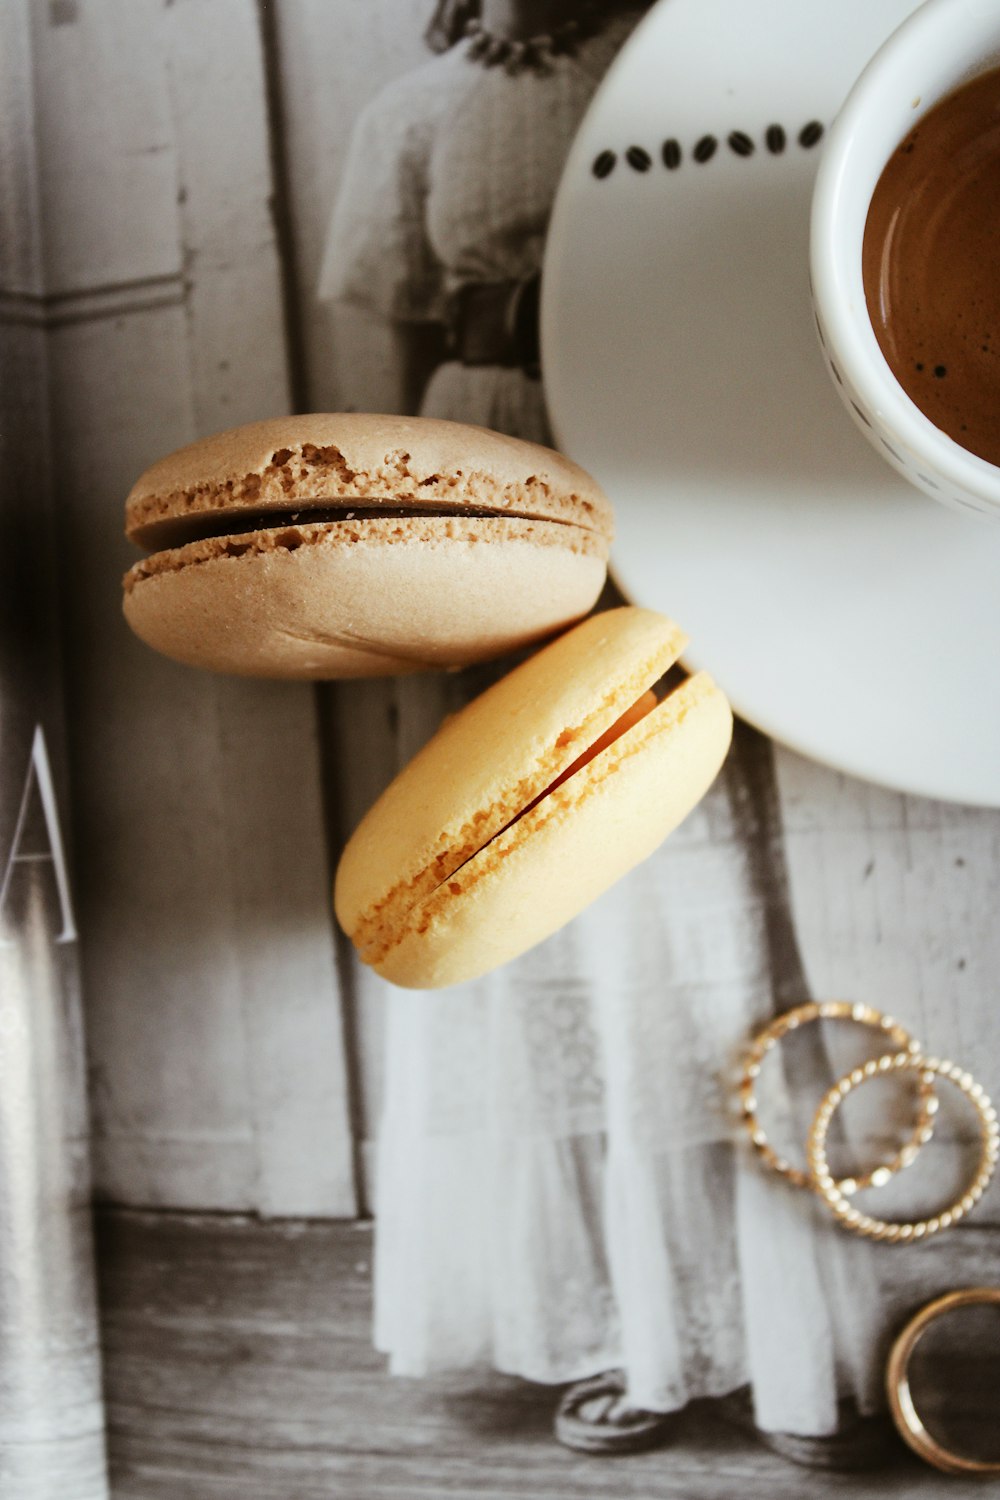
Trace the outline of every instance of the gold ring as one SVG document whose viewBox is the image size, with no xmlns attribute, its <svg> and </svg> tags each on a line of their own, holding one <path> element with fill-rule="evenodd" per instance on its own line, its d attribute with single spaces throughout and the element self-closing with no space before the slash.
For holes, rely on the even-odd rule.
<svg viewBox="0 0 1000 1500">
<path fill-rule="evenodd" d="M 909 1364 L 914 1348 L 930 1324 L 958 1307 L 980 1304 L 1000 1304 L 1000 1288 L 977 1287 L 953 1291 L 937 1298 L 918 1311 L 903 1328 L 892 1346 L 887 1367 L 886 1380 L 888 1399 L 893 1419 L 902 1437 L 919 1456 L 943 1472 L 955 1474 L 968 1473 L 1000 1473 L 1000 1461 L 984 1461 L 966 1458 L 938 1443 L 926 1429 L 915 1407 L 909 1385 Z"/>
<path fill-rule="evenodd" d="M 984 1090 L 969 1073 L 950 1061 L 919 1056 L 907 1051 L 870 1060 L 841 1079 L 825 1095 L 812 1124 L 807 1145 L 807 1157 L 816 1188 L 844 1228 L 885 1243 L 905 1243 L 922 1240 L 960 1221 L 975 1205 L 981 1197 L 995 1169 L 1000 1148 L 997 1114 Z M 949 1080 L 964 1093 L 976 1110 L 982 1138 L 981 1154 L 975 1175 L 963 1196 L 942 1212 L 922 1221 L 900 1223 L 881 1220 L 853 1208 L 829 1171 L 826 1154 L 826 1138 L 834 1112 L 850 1092 L 873 1077 L 901 1071 L 921 1072 L 927 1082 L 935 1075 Z"/>
<path fill-rule="evenodd" d="M 848 1020 L 874 1028 L 887 1036 L 895 1046 L 904 1048 L 914 1056 L 920 1055 L 921 1046 L 898 1021 L 865 1004 L 842 1001 L 806 1002 L 778 1016 L 755 1036 L 745 1056 L 739 1088 L 743 1123 L 753 1146 L 765 1165 L 798 1187 L 815 1189 L 816 1184 L 809 1172 L 796 1167 L 775 1151 L 760 1123 L 757 1113 L 756 1082 L 765 1056 L 790 1032 L 808 1023 L 822 1019 Z M 911 1136 L 893 1157 L 864 1174 L 841 1180 L 837 1186 L 846 1198 L 866 1187 L 883 1185 L 894 1174 L 911 1163 L 920 1149 L 932 1137 L 934 1117 L 939 1106 L 932 1084 L 921 1078 L 919 1111 Z"/>
</svg>

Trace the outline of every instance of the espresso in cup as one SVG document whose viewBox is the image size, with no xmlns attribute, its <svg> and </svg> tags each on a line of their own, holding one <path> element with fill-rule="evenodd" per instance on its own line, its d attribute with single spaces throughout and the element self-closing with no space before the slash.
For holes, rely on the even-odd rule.
<svg viewBox="0 0 1000 1500">
<path fill-rule="evenodd" d="M 1000 466 L 1000 69 L 993 69 L 956 88 L 928 111 L 894 151 L 875 186 L 865 225 L 862 259 L 864 289 L 870 320 L 881 350 L 899 385 L 931 422 L 969 452 Z"/>
</svg>

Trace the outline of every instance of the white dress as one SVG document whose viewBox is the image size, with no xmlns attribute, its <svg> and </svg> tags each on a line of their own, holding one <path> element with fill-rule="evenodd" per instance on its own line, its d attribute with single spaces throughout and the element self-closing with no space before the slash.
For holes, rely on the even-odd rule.
<svg viewBox="0 0 1000 1500">
<path fill-rule="evenodd" d="M 731 1069 L 749 1029 L 775 1012 L 774 946 L 760 862 L 766 859 L 767 830 L 755 837 L 740 750 L 707 798 L 657 854 L 550 941 L 484 980 L 436 993 L 401 992 L 359 972 L 359 985 L 387 993 L 386 1099 L 377 1167 L 376 1340 L 401 1375 L 482 1365 L 553 1384 L 623 1366 L 633 1405 L 663 1412 L 752 1383 L 758 1424 L 764 1428 L 817 1435 L 836 1429 L 838 1394 L 874 1410 L 880 1383 L 872 1335 L 875 1287 L 867 1248 L 829 1226 L 809 1197 L 763 1177 L 736 1142 Z M 566 150 L 593 90 L 636 17 L 621 17 L 545 77 L 482 68 L 459 46 L 384 90 L 358 121 L 328 240 L 320 292 L 403 322 L 440 319 L 448 291 L 462 283 L 523 278 L 541 266 L 545 227 Z M 432 378 L 421 410 L 550 442 L 540 384 L 516 370 L 446 364 Z M 452 678 L 402 680 L 395 686 L 404 759 L 489 671 Z"/>
</svg>

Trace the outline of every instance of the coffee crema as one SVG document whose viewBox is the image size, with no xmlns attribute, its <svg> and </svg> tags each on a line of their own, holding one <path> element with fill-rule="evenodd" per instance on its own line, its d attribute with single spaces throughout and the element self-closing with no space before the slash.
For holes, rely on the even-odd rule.
<svg viewBox="0 0 1000 1500">
<path fill-rule="evenodd" d="M 920 410 L 940 429 L 970 452 L 1000 466 L 1000 69 L 994 69 L 961 86 L 930 109 L 894 152 L 877 183 L 869 208 L 863 244 L 863 280 L 869 314 L 879 345 L 897 381 Z"/>
</svg>

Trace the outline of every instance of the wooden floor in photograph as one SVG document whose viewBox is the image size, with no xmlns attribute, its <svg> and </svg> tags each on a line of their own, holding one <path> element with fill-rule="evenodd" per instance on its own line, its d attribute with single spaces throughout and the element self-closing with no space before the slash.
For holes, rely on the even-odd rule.
<svg viewBox="0 0 1000 1500">
<path fill-rule="evenodd" d="M 581 1457 L 557 1445 L 550 1432 L 556 1391 L 489 1374 L 413 1381 L 389 1377 L 370 1343 L 372 1236 L 370 1226 L 345 1222 L 265 1223 L 237 1218 L 101 1210 L 98 1215 L 98 1253 L 114 1500 L 431 1500 L 604 1500 L 611 1492 L 625 1500 L 783 1500 L 832 1496 L 941 1500 L 969 1487 L 926 1468 L 902 1449 L 887 1469 L 858 1474 L 824 1474 L 792 1465 L 724 1421 L 711 1403 L 680 1415 L 672 1443 L 654 1452 L 615 1460 Z"/>
</svg>

